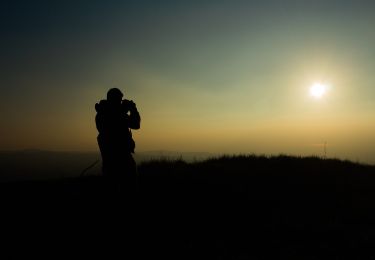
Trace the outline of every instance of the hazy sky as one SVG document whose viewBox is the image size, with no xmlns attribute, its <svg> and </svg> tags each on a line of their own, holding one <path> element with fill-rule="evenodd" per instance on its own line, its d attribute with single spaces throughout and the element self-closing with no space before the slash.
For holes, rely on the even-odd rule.
<svg viewBox="0 0 375 260">
<path fill-rule="evenodd" d="M 2 1 L 0 8 L 0 74 L 0 137 L 0 150 L 36 148 L 54 150 L 97 150 L 94 103 L 105 97 L 107 89 L 116 86 L 123 90 L 126 96 L 136 102 L 142 117 L 142 129 L 134 132 L 138 151 L 163 150 L 235 153 L 323 155 L 323 143 L 327 141 L 327 156 L 375 163 L 375 1 L 348 0 L 300 1 L 296 0 L 252 1 L 141 1 L 21 1 Z M 311 96 L 308 89 L 316 82 L 328 85 L 327 92 L 320 100 Z"/>
</svg>

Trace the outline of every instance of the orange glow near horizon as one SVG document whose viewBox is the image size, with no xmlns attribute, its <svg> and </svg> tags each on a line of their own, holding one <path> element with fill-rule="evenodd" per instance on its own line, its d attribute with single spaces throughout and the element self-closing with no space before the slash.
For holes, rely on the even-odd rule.
<svg viewBox="0 0 375 260">
<path fill-rule="evenodd" d="M 102 4 L 93 4 L 90 10 L 78 3 L 88 14 L 75 13 L 70 3 L 60 2 L 65 8 L 50 8 L 59 14 L 56 19 L 40 6 L 23 11 L 33 13 L 41 20 L 26 19 L 22 12 L 9 10 L 9 28 L 3 32 L 0 86 L 2 100 L 0 104 L 0 150 L 35 149 L 77 151 L 97 151 L 94 104 L 105 97 L 108 89 L 115 86 L 121 89 L 127 98 L 135 101 L 142 118 L 141 129 L 133 132 L 137 152 L 156 150 L 191 151 L 191 152 L 320 155 L 323 149 L 315 144 L 328 143 L 328 156 L 375 163 L 375 87 L 373 50 L 375 17 L 371 3 L 361 5 L 354 2 L 349 6 L 316 0 L 307 5 L 298 5 L 272 0 L 243 2 L 222 1 L 216 4 L 187 2 L 183 6 L 172 1 L 147 5 L 124 3 L 120 6 L 114 3 L 103 8 Z M 352 12 L 352 4 L 358 12 Z"/>
</svg>

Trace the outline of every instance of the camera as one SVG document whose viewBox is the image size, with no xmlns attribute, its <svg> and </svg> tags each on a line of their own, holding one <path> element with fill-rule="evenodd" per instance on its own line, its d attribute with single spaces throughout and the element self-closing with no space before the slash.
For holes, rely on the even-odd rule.
<svg viewBox="0 0 375 260">
<path fill-rule="evenodd" d="M 132 110 L 135 106 L 135 104 L 132 100 L 128 100 L 124 99 L 121 103 L 123 111 L 126 113 L 127 113 Z"/>
</svg>

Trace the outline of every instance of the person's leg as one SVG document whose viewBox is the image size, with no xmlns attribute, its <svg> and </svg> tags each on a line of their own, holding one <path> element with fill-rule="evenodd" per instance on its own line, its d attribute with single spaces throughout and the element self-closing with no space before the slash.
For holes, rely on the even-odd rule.
<svg viewBox="0 0 375 260">
<path fill-rule="evenodd" d="M 124 167 L 124 182 L 125 194 L 127 197 L 129 201 L 133 201 L 136 197 L 136 193 L 137 189 L 136 190 L 137 182 L 137 168 L 136 163 L 131 154 L 127 154 L 125 158 Z"/>
</svg>

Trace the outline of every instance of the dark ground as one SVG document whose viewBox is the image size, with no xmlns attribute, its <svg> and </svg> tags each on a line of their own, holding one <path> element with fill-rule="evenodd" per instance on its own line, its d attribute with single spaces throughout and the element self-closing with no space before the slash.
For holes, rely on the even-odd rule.
<svg viewBox="0 0 375 260">
<path fill-rule="evenodd" d="M 2 248 L 16 248 L 35 254 L 47 254 L 51 250 L 54 256 L 79 256 L 72 251 L 78 250 L 80 255 L 110 259 L 117 254 L 117 258 L 140 259 L 166 258 L 175 259 L 360 259 L 375 259 L 375 167 L 356 164 L 345 161 L 315 158 L 238 156 L 226 157 L 188 164 L 182 161 L 153 161 L 139 165 L 139 184 L 135 197 L 125 192 L 117 193 L 100 177 L 96 176 L 52 181 L 3 183 L 0 187 L 3 223 L 3 234 L 7 242 Z M 13 255 L 20 251 L 14 250 Z"/>
</svg>

